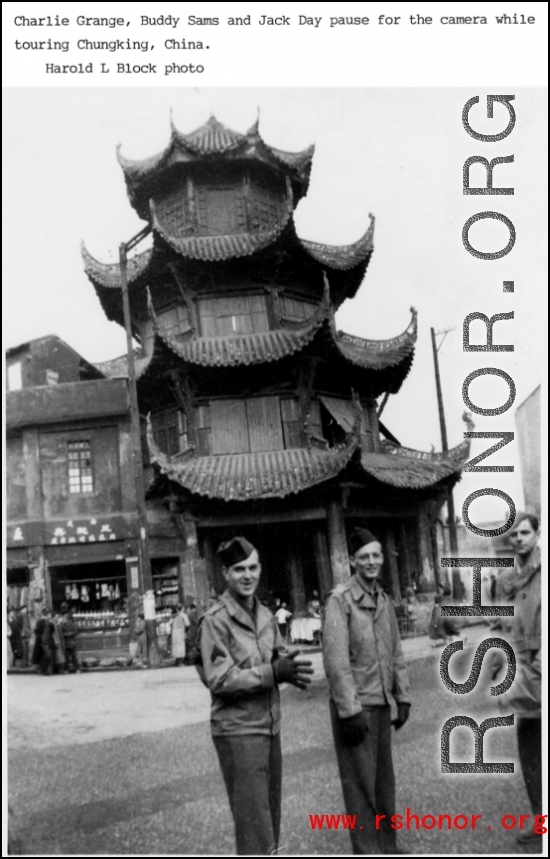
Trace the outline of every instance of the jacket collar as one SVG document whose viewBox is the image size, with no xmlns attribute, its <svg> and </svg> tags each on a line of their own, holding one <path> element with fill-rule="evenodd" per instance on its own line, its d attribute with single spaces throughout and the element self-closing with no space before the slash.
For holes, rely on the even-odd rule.
<svg viewBox="0 0 550 859">
<path fill-rule="evenodd" d="M 378 609 L 384 597 L 384 594 L 377 582 L 374 590 L 378 595 L 376 602 L 371 595 L 360 583 L 355 575 L 351 577 L 349 584 L 349 589 L 353 599 L 363 607 L 371 609 Z"/>
<path fill-rule="evenodd" d="M 272 617 L 271 612 L 254 597 L 255 605 L 255 615 L 256 625 L 254 625 L 254 620 L 233 595 L 228 588 L 221 597 L 221 599 L 231 617 L 240 624 L 259 634 Z"/>
</svg>

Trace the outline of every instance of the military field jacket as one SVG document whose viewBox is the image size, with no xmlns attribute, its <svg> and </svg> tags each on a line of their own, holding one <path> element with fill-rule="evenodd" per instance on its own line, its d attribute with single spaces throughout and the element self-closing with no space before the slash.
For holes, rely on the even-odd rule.
<svg viewBox="0 0 550 859">
<path fill-rule="evenodd" d="M 363 706 L 391 706 L 393 719 L 397 715 L 396 703 L 411 703 L 407 668 L 404 658 L 394 609 L 389 597 L 379 588 L 377 602 L 353 576 L 346 585 L 339 585 L 331 592 L 326 606 L 323 636 L 323 658 L 331 696 L 337 708 L 340 718 L 348 718 L 361 712 Z"/>
<path fill-rule="evenodd" d="M 515 568 L 505 570 L 500 573 L 497 582 L 496 604 L 513 605 L 515 610 L 514 616 L 502 618 L 499 625 L 512 645 L 516 655 L 540 650 L 541 646 L 541 553 L 538 545 L 531 553 L 523 567 L 519 567 L 517 559 Z"/>
<path fill-rule="evenodd" d="M 212 700 L 211 719 L 212 735 L 219 736 L 254 734 L 277 734 L 280 729 L 280 713 L 279 692 L 273 675 L 272 662 L 284 647 L 275 617 L 266 607 L 256 601 L 255 622 L 227 589 L 218 602 L 202 618 L 199 630 L 200 647 L 205 681 L 210 690 Z"/>
</svg>

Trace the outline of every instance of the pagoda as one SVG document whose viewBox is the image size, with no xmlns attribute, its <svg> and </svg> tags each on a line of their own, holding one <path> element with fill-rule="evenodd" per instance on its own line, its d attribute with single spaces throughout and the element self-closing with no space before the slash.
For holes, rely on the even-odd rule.
<svg viewBox="0 0 550 859">
<path fill-rule="evenodd" d="M 131 205 L 152 230 L 152 247 L 128 260 L 128 284 L 136 357 L 139 408 L 142 418 L 151 552 L 156 579 L 162 579 L 162 558 L 176 557 L 182 597 L 203 599 L 224 585 L 215 549 L 222 540 L 241 532 L 259 548 L 263 569 L 260 594 L 265 600 L 285 600 L 298 614 L 316 591 L 323 595 L 349 575 L 345 533 L 356 524 L 366 524 L 380 537 L 385 549 L 384 585 L 398 599 L 407 586 L 435 586 L 436 558 L 435 520 L 468 455 L 467 443 L 445 453 L 425 453 L 403 447 L 379 419 L 380 404 L 399 391 L 411 368 L 417 334 L 416 310 L 405 332 L 389 340 L 364 339 L 338 331 L 334 316 L 340 306 L 357 295 L 373 251 L 374 217 L 357 243 L 340 247 L 302 240 L 295 230 L 294 211 L 308 190 L 314 147 L 292 154 L 264 143 L 257 122 L 245 133 L 236 133 L 213 118 L 188 135 L 172 126 L 169 144 L 160 154 L 135 162 L 118 153 Z M 108 318 L 123 325 L 120 266 L 100 263 L 83 247 L 84 266 Z M 108 377 L 125 373 L 125 358 L 96 365 Z"/>
</svg>

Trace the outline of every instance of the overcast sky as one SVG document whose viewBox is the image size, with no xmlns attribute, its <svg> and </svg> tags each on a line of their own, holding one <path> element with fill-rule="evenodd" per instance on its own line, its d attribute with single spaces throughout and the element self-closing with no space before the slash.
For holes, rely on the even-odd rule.
<svg viewBox="0 0 550 859">
<path fill-rule="evenodd" d="M 178 129 L 189 133 L 213 115 L 240 133 L 251 127 L 260 108 L 260 132 L 266 143 L 292 152 L 316 143 L 309 194 L 298 206 L 295 220 L 300 237 L 338 245 L 356 241 L 367 228 L 369 211 L 376 215 L 375 250 L 357 298 L 344 304 L 338 315 L 338 328 L 364 337 L 382 339 L 398 335 L 409 325 L 411 304 L 419 312 L 419 338 L 412 370 L 398 395 L 390 398 L 382 419 L 404 445 L 425 450 L 441 447 L 429 328 L 453 328 L 439 352 L 450 447 L 463 439 L 461 386 L 468 373 L 485 366 L 503 368 L 517 385 L 516 405 L 501 417 L 475 417 L 477 431 L 515 430 L 513 411 L 541 381 L 546 331 L 541 313 L 546 303 L 543 206 L 540 189 L 547 186 L 539 160 L 545 125 L 545 94 L 538 90 L 516 90 L 517 125 L 510 137 L 496 144 L 477 143 L 465 133 L 461 123 L 462 105 L 476 93 L 485 105 L 485 91 L 450 89 L 152 89 L 4 89 L 4 347 L 55 332 L 91 363 L 124 353 L 124 329 L 106 320 L 92 285 L 85 276 L 80 253 L 81 239 L 93 255 L 106 262 L 117 261 L 119 244 L 133 236 L 143 225 L 130 206 L 115 151 L 118 142 L 129 159 L 154 155 L 168 144 L 170 109 Z M 517 231 L 517 244 L 508 256 L 492 262 L 475 259 L 461 245 L 462 226 L 468 217 L 482 210 L 498 210 L 512 219 Z M 462 352 L 462 321 L 469 312 L 492 314 L 515 311 L 515 321 L 496 323 L 495 343 L 515 343 L 516 352 L 490 355 Z M 495 186 L 515 187 L 514 197 L 462 196 L 462 164 L 472 154 L 490 158 L 512 154 L 515 162 L 495 168 Z M 516 443 L 497 454 L 495 462 L 516 465 L 515 475 L 465 475 L 456 491 L 457 510 L 467 494 L 489 485 L 508 492 L 520 508 L 523 502 Z M 485 408 L 498 407 L 508 398 L 506 383 L 487 376 L 471 385 L 471 397 Z M 507 244 L 508 230 L 494 221 L 473 226 L 470 241 L 482 250 L 493 251 Z M 473 521 L 504 521 L 506 506 L 498 500 L 477 500 L 470 509 Z M 471 121 L 481 132 L 496 133 L 482 106 L 471 112 Z M 502 293 L 502 280 L 515 280 L 515 294 Z M 481 168 L 473 168 L 471 184 L 483 184 Z M 474 454 L 488 445 L 475 441 Z"/>
</svg>

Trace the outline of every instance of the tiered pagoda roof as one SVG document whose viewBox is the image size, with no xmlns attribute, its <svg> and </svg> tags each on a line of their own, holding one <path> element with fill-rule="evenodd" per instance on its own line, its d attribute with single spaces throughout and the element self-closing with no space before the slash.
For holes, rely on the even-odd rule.
<svg viewBox="0 0 550 859">
<path fill-rule="evenodd" d="M 417 315 L 413 307 L 410 323 L 400 336 L 386 340 L 363 339 L 337 330 L 334 315 L 344 300 L 357 294 L 373 251 L 374 217 L 364 235 L 352 245 L 334 246 L 307 241 L 297 235 L 293 215 L 296 205 L 307 193 L 314 147 L 293 154 L 273 148 L 261 139 L 257 122 L 243 135 L 210 118 L 202 127 L 186 135 L 172 125 L 170 141 L 161 154 L 135 162 L 118 153 L 132 206 L 151 228 L 153 247 L 129 259 L 127 273 L 131 305 L 143 328 L 148 347 L 137 354 L 136 369 L 145 399 L 167 373 L 195 367 L 214 370 L 266 366 L 300 355 L 320 361 L 325 381 L 344 379 L 347 395 L 355 388 L 370 400 L 385 392 L 396 393 L 411 369 L 417 335 Z M 304 447 L 252 453 L 221 453 L 197 456 L 193 447 L 170 457 L 157 446 L 149 425 L 148 440 L 151 460 L 164 476 L 192 494 L 227 501 L 280 498 L 306 490 L 350 470 L 362 479 L 404 490 L 420 490 L 456 480 L 470 450 L 466 443 L 444 454 L 416 452 L 387 441 L 373 442 L 360 432 L 353 403 L 319 394 L 320 399 L 347 435 L 344 445 L 319 447 L 310 435 Z M 246 290 L 273 290 L 268 330 L 204 337 L 192 302 Z M 120 265 L 101 263 L 82 247 L 85 268 L 108 318 L 123 324 Z M 302 295 L 302 307 L 309 304 L 311 312 L 303 318 L 284 315 L 284 295 Z M 169 326 L 159 309 L 175 300 L 187 308 L 185 322 Z M 97 366 L 107 377 L 127 372 L 124 357 Z"/>
<path fill-rule="evenodd" d="M 296 233 L 292 212 L 287 209 L 267 230 L 216 236 L 184 236 L 185 224 L 177 226 L 174 219 L 164 218 L 158 213 L 158 207 L 151 205 L 151 221 L 154 243 L 152 248 L 129 258 L 127 276 L 129 287 L 132 293 L 138 292 L 165 270 L 171 261 L 169 249 L 185 260 L 220 263 L 282 251 L 293 257 L 293 263 L 308 271 L 315 269 L 321 274 L 325 270 L 330 280 L 332 302 L 337 309 L 346 298 L 354 298 L 363 279 L 374 248 L 374 217 L 370 215 L 370 224 L 364 235 L 353 245 L 333 246 L 302 240 Z M 83 243 L 82 249 L 85 271 L 95 288 L 104 310 L 109 318 L 122 323 L 122 308 L 120 268 L 119 264 L 105 263 L 95 259 Z"/>
<path fill-rule="evenodd" d="M 165 328 L 149 304 L 155 337 L 153 348 L 148 357 L 139 349 L 136 362 L 136 373 L 139 378 L 148 371 L 152 374 L 161 369 L 167 352 L 187 364 L 205 367 L 230 367 L 259 365 L 278 361 L 300 353 L 313 343 L 317 343 L 333 361 L 340 360 L 345 364 L 372 371 L 386 371 L 386 375 L 380 380 L 380 388 L 384 391 L 388 372 L 391 374 L 392 392 L 396 392 L 409 372 L 413 360 L 417 334 L 417 312 L 411 307 L 412 318 L 405 331 L 397 337 L 385 340 L 368 340 L 336 331 L 333 314 L 326 290 L 324 299 L 312 315 L 299 323 L 282 323 L 282 327 L 272 331 L 216 337 L 196 337 L 190 332 L 184 335 L 175 335 Z M 127 371 L 127 364 L 123 356 L 113 361 L 96 365 L 107 376 L 118 375 Z"/>
<path fill-rule="evenodd" d="M 466 441 L 446 453 L 432 453 L 417 451 L 384 441 L 381 452 L 368 452 L 356 427 L 349 433 L 347 442 L 342 448 L 321 450 L 314 447 L 267 452 L 196 457 L 192 449 L 171 458 L 161 451 L 156 443 L 149 423 L 147 437 L 151 461 L 156 464 L 162 474 L 193 494 L 225 501 L 243 501 L 287 497 L 334 478 L 352 464 L 380 483 L 401 489 L 417 490 L 429 488 L 446 479 L 456 480 L 469 456 L 470 444 Z"/>
<path fill-rule="evenodd" d="M 132 294 L 138 292 L 175 262 L 225 264 L 247 258 L 254 262 L 269 262 L 282 257 L 309 276 L 316 273 L 320 282 L 323 270 L 329 274 L 331 288 L 331 300 L 336 309 L 347 298 L 354 297 L 363 278 L 373 250 L 374 217 L 363 236 L 355 244 L 334 246 L 304 240 L 297 235 L 293 217 L 295 206 L 307 193 L 314 146 L 297 153 L 284 152 L 266 144 L 259 134 L 257 121 L 244 135 L 229 129 L 212 117 L 202 127 L 189 134 L 183 134 L 173 126 L 169 145 L 156 156 L 134 162 L 118 153 L 118 159 L 123 169 L 130 201 L 140 216 L 149 223 L 153 234 L 153 248 L 132 258 L 128 261 L 128 283 Z M 214 234 L 201 223 L 200 201 L 186 195 L 182 184 L 188 174 L 201 169 L 231 169 L 259 167 L 277 180 L 269 199 L 253 200 L 253 190 L 249 186 L 237 207 L 240 219 L 238 228 Z M 99 262 L 83 247 L 85 270 L 95 287 L 105 312 L 110 319 L 122 322 L 119 266 Z"/>
<path fill-rule="evenodd" d="M 274 148 L 264 142 L 259 132 L 259 118 L 245 134 L 230 130 L 212 116 L 203 126 L 188 134 L 180 133 L 171 120 L 171 136 L 167 147 L 155 156 L 139 160 L 131 160 L 121 154 L 120 145 L 117 151 L 118 160 L 123 170 L 130 200 L 140 217 L 148 219 L 148 206 L 151 192 L 166 173 L 179 165 L 204 164 L 213 161 L 217 163 L 254 162 L 261 165 L 265 165 L 289 179 L 295 202 L 307 194 L 313 156 L 315 147 L 311 146 L 300 152 L 292 153 Z"/>
</svg>

